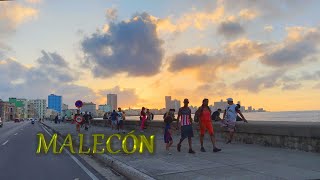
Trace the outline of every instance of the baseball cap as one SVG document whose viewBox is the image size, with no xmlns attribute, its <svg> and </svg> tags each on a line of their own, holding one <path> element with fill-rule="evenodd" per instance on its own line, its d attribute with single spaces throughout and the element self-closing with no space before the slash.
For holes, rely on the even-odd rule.
<svg viewBox="0 0 320 180">
<path fill-rule="evenodd" d="M 227 101 L 233 101 L 233 99 L 231 98 L 227 98 Z"/>
</svg>

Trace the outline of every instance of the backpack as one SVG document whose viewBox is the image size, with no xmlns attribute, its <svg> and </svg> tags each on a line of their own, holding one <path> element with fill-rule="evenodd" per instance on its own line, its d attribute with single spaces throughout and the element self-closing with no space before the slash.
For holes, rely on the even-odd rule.
<svg viewBox="0 0 320 180">
<path fill-rule="evenodd" d="M 200 107 L 195 113 L 194 118 L 194 122 L 197 122 L 197 124 L 200 120 Z"/>
</svg>

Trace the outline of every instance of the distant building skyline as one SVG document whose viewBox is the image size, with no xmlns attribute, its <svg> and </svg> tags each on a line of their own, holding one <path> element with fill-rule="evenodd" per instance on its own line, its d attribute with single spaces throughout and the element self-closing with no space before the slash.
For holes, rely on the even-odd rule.
<svg viewBox="0 0 320 180">
<path fill-rule="evenodd" d="M 55 110 L 59 113 L 63 112 L 62 111 L 62 96 L 57 95 L 53 94 L 50 94 L 48 97 L 48 108 L 51 109 Z"/>
<path fill-rule="evenodd" d="M 97 108 L 96 110 L 96 104 L 92 102 L 86 103 L 88 102 L 84 102 L 82 108 L 81 106 L 81 111 L 79 111 L 83 113 L 88 112 L 89 112 L 93 115 L 91 116 L 96 116 L 97 112 L 96 113 Z"/>
<path fill-rule="evenodd" d="M 110 105 L 112 109 L 113 110 L 117 110 L 118 107 L 117 103 L 118 105 L 117 98 L 117 94 L 107 94 L 107 105 Z"/>
</svg>

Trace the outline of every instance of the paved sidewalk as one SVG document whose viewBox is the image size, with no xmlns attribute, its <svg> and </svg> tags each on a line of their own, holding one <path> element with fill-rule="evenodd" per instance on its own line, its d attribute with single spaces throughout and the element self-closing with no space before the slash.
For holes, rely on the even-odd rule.
<svg viewBox="0 0 320 180">
<path fill-rule="evenodd" d="M 179 140 L 177 133 L 173 133 L 174 144 L 171 150 L 172 155 L 168 155 L 165 151 L 165 147 L 162 134 L 156 134 L 156 150 L 154 154 L 135 154 L 131 155 L 121 154 L 113 155 L 107 154 L 124 163 L 156 179 L 181 179 L 185 180 L 190 179 L 242 179 L 246 180 L 251 179 L 316 179 L 320 179 L 320 154 L 277 148 L 265 147 L 257 145 L 237 144 L 227 144 L 218 141 L 217 146 L 223 150 L 218 153 L 213 153 L 211 144 L 207 134 L 205 140 L 205 148 L 207 152 L 200 152 L 199 138 L 196 132 L 193 141 L 193 148 L 196 152 L 195 155 L 187 153 L 188 147 L 187 138 L 182 145 L 181 152 L 177 152 L 176 145 Z M 44 123 L 64 135 L 70 133 L 75 137 L 77 137 L 74 124 L 67 123 L 57 124 L 49 122 Z M 91 139 L 90 134 L 95 133 L 102 133 L 107 136 L 116 132 L 112 132 L 110 128 L 93 126 L 87 131 L 81 130 L 81 133 L 88 134 L 85 139 L 89 144 Z M 145 132 L 146 135 L 151 132 Z M 119 144 L 114 145 L 119 147 Z"/>
</svg>

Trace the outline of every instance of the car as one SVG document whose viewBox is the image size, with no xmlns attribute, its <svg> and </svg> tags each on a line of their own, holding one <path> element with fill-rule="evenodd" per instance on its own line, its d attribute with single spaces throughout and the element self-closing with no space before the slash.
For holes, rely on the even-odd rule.
<svg viewBox="0 0 320 180">
<path fill-rule="evenodd" d="M 0 127 L 3 127 L 3 122 L 1 116 L 0 119 Z"/>
<path fill-rule="evenodd" d="M 14 121 L 15 123 L 20 122 L 20 120 L 16 118 Z"/>
</svg>

